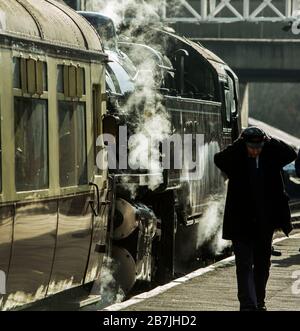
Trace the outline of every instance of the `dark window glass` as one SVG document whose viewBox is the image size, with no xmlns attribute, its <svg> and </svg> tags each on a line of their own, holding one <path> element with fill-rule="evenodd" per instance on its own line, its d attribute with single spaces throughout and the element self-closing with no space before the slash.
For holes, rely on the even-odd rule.
<svg viewBox="0 0 300 331">
<path fill-rule="evenodd" d="M 47 64 L 46 62 L 43 62 L 43 89 L 44 91 L 48 91 L 48 79 Z"/>
<path fill-rule="evenodd" d="M 47 100 L 40 100 L 20 98 L 15 98 L 15 167 L 16 187 L 17 191 L 28 191 L 48 188 L 49 183 L 48 172 L 48 138 L 47 115 Z"/>
<path fill-rule="evenodd" d="M 82 78 L 82 80 L 78 81 L 77 80 L 78 88 L 82 90 L 82 94 L 85 95 L 86 93 L 86 87 L 85 70 L 84 68 L 78 67 L 77 70 L 81 72 L 79 74 Z"/>
<path fill-rule="evenodd" d="M 57 70 L 57 92 L 62 93 L 64 93 L 64 66 L 62 65 L 58 65 Z"/>
<path fill-rule="evenodd" d="M 67 187 L 87 184 L 87 163 L 86 140 L 85 103 L 78 103 L 61 101 L 58 108 L 59 114 L 59 151 L 60 161 L 59 159 L 60 167 L 60 183 L 61 187 Z"/>
<path fill-rule="evenodd" d="M 13 60 L 13 78 L 14 76 L 13 87 L 16 88 L 21 88 L 21 77 L 20 62 L 20 58 L 14 57 Z"/>
<path fill-rule="evenodd" d="M 86 82 L 85 69 L 83 68 L 80 69 L 83 71 L 83 95 L 86 95 Z"/>
</svg>

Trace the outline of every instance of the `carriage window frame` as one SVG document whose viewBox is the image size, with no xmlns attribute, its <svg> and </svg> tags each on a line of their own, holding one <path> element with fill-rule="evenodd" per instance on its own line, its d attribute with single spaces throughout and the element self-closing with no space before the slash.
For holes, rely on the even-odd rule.
<svg viewBox="0 0 300 331">
<path fill-rule="evenodd" d="M 48 104 L 46 99 L 20 97 L 16 96 L 14 99 L 14 115 L 15 157 L 15 188 L 17 193 L 48 190 L 50 185 L 50 179 L 49 175 L 50 171 L 49 164 L 49 127 Z M 18 138 L 18 133 L 26 133 L 27 139 L 21 136 L 20 139 L 20 143 L 30 149 L 30 153 L 25 150 L 24 156 L 20 145 L 17 144 Z M 28 136 L 31 136 L 33 132 L 37 133 L 41 139 L 29 139 Z M 37 150 L 40 152 L 36 156 L 37 162 L 33 162 L 33 155 Z M 38 163 L 38 167 L 35 172 L 35 178 L 33 175 L 34 163 Z M 35 123 L 36 120 L 41 120 L 43 122 Z M 24 157 L 26 162 L 22 161 Z M 40 144 L 39 148 L 36 147 Z M 41 152 L 41 146 L 43 152 Z M 28 180 L 32 177 L 32 180 Z M 22 172 L 24 173 L 22 177 Z"/>
<path fill-rule="evenodd" d="M 14 134 L 14 144 L 15 154 L 14 158 L 15 166 L 14 173 L 15 183 L 14 188 L 17 196 L 27 196 L 33 193 L 30 192 L 48 192 L 50 189 L 50 160 L 49 137 L 49 97 L 48 92 L 49 88 L 48 65 L 46 59 L 37 58 L 33 58 L 30 56 L 22 56 L 14 55 L 12 58 L 13 91 L 14 123 L 17 115 L 16 101 L 21 99 L 30 100 L 32 105 L 36 101 L 41 100 L 45 102 L 45 132 L 46 130 L 45 137 L 46 145 L 47 149 L 46 154 L 46 185 L 39 187 L 28 189 L 18 189 L 17 176 L 16 172 L 17 170 L 17 154 L 16 137 Z M 33 79 L 34 84 L 33 84 L 35 91 L 30 93 L 27 89 L 24 89 L 24 81 L 27 88 L 29 79 Z M 35 74 L 34 77 L 29 78 L 28 73 L 28 61 L 31 61 L 31 68 L 33 68 Z M 16 132 L 16 122 L 14 128 L 14 132 Z M 16 84 L 17 80 L 19 84 Z M 31 108 L 32 112 L 33 108 Z"/>
<path fill-rule="evenodd" d="M 88 185 L 88 177 L 89 173 L 88 160 L 88 153 L 87 149 L 88 145 L 88 139 L 87 116 L 87 73 L 86 75 L 87 67 L 83 64 L 75 64 L 71 62 L 64 61 L 63 63 L 57 63 L 56 72 L 56 82 L 57 104 L 58 135 L 60 134 L 59 129 L 60 131 L 60 113 L 61 105 L 66 102 L 73 103 L 73 110 L 78 106 L 82 105 L 84 109 L 84 127 L 85 157 L 85 179 L 83 183 L 77 182 L 77 184 L 68 186 L 61 185 L 61 178 L 60 174 L 61 170 L 61 166 L 59 163 L 59 177 L 58 184 L 62 192 L 71 192 L 75 190 L 84 190 Z M 66 68 L 73 67 L 83 70 L 83 93 L 76 96 L 69 96 L 68 93 L 65 93 L 65 88 L 68 87 L 68 82 L 66 82 L 66 75 L 65 77 Z M 60 143 L 59 141 L 58 150 L 58 157 L 60 154 Z M 61 81 L 59 81 L 59 76 L 61 77 Z M 77 84 L 76 90 L 78 91 L 78 86 Z"/>
<path fill-rule="evenodd" d="M 228 73 L 228 84 L 230 92 L 232 96 L 231 103 L 231 112 L 232 116 L 236 116 L 238 112 L 238 106 L 237 97 L 237 93 L 234 79 Z"/>
<path fill-rule="evenodd" d="M 229 88 L 227 80 L 221 82 L 221 90 L 223 102 L 222 103 L 222 125 L 225 130 L 231 129 L 232 121 L 231 104 L 230 100 L 231 92 Z"/>
<path fill-rule="evenodd" d="M 87 141 L 86 118 L 86 104 L 82 102 L 59 101 L 58 105 L 59 119 L 59 183 L 61 188 L 78 187 L 88 185 L 87 162 Z"/>
</svg>

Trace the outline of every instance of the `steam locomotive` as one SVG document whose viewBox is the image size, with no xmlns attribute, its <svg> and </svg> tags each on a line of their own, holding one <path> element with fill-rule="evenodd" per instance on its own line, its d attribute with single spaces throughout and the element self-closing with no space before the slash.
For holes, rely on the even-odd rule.
<svg viewBox="0 0 300 331">
<path fill-rule="evenodd" d="M 112 256 L 119 266 L 115 276 L 118 282 L 127 293 L 136 281 L 150 281 L 154 279 L 162 283 L 170 279 L 176 274 L 184 273 L 199 256 L 201 230 L 203 223 L 213 221 L 204 217 L 210 204 L 224 196 L 224 180 L 213 164 L 213 155 L 238 137 L 241 127 L 238 99 L 238 80 L 235 74 L 222 60 L 202 46 L 175 34 L 167 29 L 154 29 L 150 27 L 131 29 L 131 37 L 119 41 L 112 20 L 98 13 L 90 12 L 80 12 L 94 27 L 103 39 L 105 50 L 109 57 L 106 73 L 107 101 L 107 113 L 103 121 L 103 131 L 114 135 L 117 152 L 124 144 L 124 137 L 119 136 L 118 128 L 125 125 L 130 127 L 129 132 L 133 134 L 151 130 L 157 133 L 160 129 L 155 126 L 164 126 L 164 115 L 154 125 L 152 121 L 160 112 L 162 107 L 166 111 L 171 128 L 170 133 L 179 135 L 183 141 L 185 135 L 191 135 L 194 143 L 197 135 L 202 135 L 205 141 L 199 151 L 190 150 L 191 157 L 198 152 L 202 169 L 196 174 L 184 169 L 177 169 L 173 161 L 169 169 L 163 169 L 160 184 L 155 188 L 150 188 L 156 173 L 150 172 L 133 171 L 128 168 L 109 170 L 115 180 L 116 199 L 112 222 Z M 146 85 L 146 95 L 149 89 L 154 89 L 151 98 L 157 100 L 150 107 L 150 121 L 147 117 L 149 112 L 143 91 Z M 203 244 L 213 240 L 221 226 L 220 221 L 209 236 L 201 241 Z M 175 144 L 170 147 L 170 155 L 183 146 Z M 149 87 L 149 81 L 154 80 L 153 86 Z M 119 161 L 122 156 L 116 155 Z"/>
<path fill-rule="evenodd" d="M 200 228 L 210 221 L 204 216 L 212 201 L 218 201 L 224 194 L 224 180 L 213 164 L 213 155 L 237 137 L 241 127 L 241 119 L 238 101 L 238 80 L 230 68 L 219 58 L 200 45 L 179 36 L 165 29 L 150 29 L 143 39 L 146 43 L 128 40 L 118 41 L 113 23 L 110 19 L 95 13 L 77 13 L 62 3 L 52 0 L 1 0 L 0 5 L 0 73 L 6 79 L 0 79 L 1 142 L 0 243 L 0 307 L 4 310 L 26 305 L 66 290 L 101 280 L 104 257 L 111 256 L 116 265 L 115 276 L 125 293 L 130 291 L 136 282 L 166 281 L 176 273 L 185 271 L 198 256 Z M 172 133 L 183 137 L 188 134 L 195 140 L 198 133 L 204 137 L 200 152 L 201 171 L 195 174 L 175 166 L 171 156 L 171 167 L 155 173 L 146 169 L 134 170 L 120 167 L 120 148 L 126 149 L 118 128 L 127 124 L 128 133 L 139 133 L 141 122 L 144 129 L 150 122 L 152 131 L 161 130 L 162 118 Z M 96 167 L 95 159 L 105 166 L 111 145 L 116 145 L 116 169 Z M 145 86 L 145 77 L 152 81 L 150 102 L 141 92 Z M 103 138 L 107 133 L 115 140 L 110 145 Z M 171 143 L 170 154 L 174 154 L 178 146 Z M 163 155 L 160 145 L 157 150 L 160 159 Z M 151 121 L 157 114 L 161 114 L 157 121 Z M 147 58 L 151 63 L 144 67 Z"/>
</svg>

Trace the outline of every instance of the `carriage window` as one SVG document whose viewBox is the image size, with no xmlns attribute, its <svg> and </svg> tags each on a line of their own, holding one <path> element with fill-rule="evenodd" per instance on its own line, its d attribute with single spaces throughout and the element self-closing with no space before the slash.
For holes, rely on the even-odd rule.
<svg viewBox="0 0 300 331">
<path fill-rule="evenodd" d="M 47 100 L 32 99 L 26 98 L 15 98 L 15 166 L 16 188 L 17 191 L 27 191 L 45 189 L 49 187 L 48 168 L 48 138 L 47 115 Z"/>
<path fill-rule="evenodd" d="M 86 138 L 85 103 L 80 103 L 63 101 L 59 101 L 59 147 L 60 183 L 61 187 L 68 187 L 87 184 L 87 161 Z"/>
</svg>

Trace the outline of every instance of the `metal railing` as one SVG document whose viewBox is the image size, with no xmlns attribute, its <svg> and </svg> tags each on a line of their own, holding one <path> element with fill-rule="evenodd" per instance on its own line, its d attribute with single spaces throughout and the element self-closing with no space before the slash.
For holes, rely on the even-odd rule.
<svg viewBox="0 0 300 331">
<path fill-rule="evenodd" d="M 263 0 L 259 1 L 253 0 L 197 0 L 199 1 L 177 0 L 181 3 L 177 8 L 176 13 L 170 14 L 170 5 L 174 4 L 174 0 L 163 0 L 163 20 L 169 22 L 225 22 L 248 21 L 254 22 L 269 21 L 288 21 L 296 19 L 300 12 L 300 0 Z"/>
</svg>

